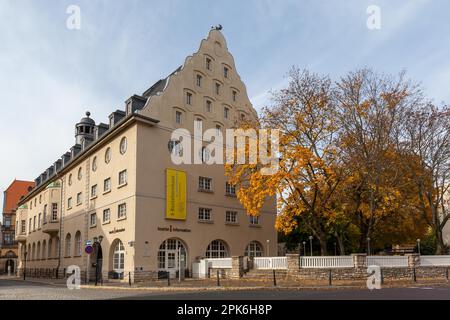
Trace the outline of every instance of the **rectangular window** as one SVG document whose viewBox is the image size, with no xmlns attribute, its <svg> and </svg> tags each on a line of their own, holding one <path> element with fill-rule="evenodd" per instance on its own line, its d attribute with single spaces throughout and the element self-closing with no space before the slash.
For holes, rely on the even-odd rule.
<svg viewBox="0 0 450 320">
<path fill-rule="evenodd" d="M 208 112 L 212 112 L 212 102 L 209 100 L 207 100 L 206 103 L 206 111 Z"/>
<path fill-rule="evenodd" d="M 226 211 L 226 223 L 232 223 L 236 224 L 238 222 L 237 219 L 237 212 L 235 211 Z"/>
<path fill-rule="evenodd" d="M 186 94 L 186 104 L 191 105 L 192 103 L 192 94 L 188 92 Z"/>
<path fill-rule="evenodd" d="M 127 183 L 127 170 L 122 170 L 124 171 L 119 172 L 119 185 L 123 185 Z"/>
<path fill-rule="evenodd" d="M 42 228 L 41 227 L 41 221 L 42 215 L 43 214 L 39 213 L 38 218 L 38 229 Z"/>
<path fill-rule="evenodd" d="M 211 178 L 203 177 L 199 177 L 199 189 L 202 190 L 212 190 L 212 180 Z"/>
<path fill-rule="evenodd" d="M 211 60 L 210 58 L 206 58 L 205 65 L 205 66 L 207 70 L 211 70 Z"/>
<path fill-rule="evenodd" d="M 226 107 L 224 107 L 224 118 L 226 118 L 226 120 L 229 116 L 229 109 Z"/>
<path fill-rule="evenodd" d="M 11 225 L 11 218 L 9 217 L 5 217 L 4 219 L 4 223 L 5 227 L 10 227 Z"/>
<path fill-rule="evenodd" d="M 225 66 L 223 70 L 224 74 L 224 78 L 228 78 L 228 72 L 230 70 L 226 67 Z"/>
<path fill-rule="evenodd" d="M 112 179 L 108 178 L 104 180 L 104 192 L 109 192 L 111 189 L 111 180 Z"/>
<path fill-rule="evenodd" d="M 122 203 L 124 204 L 119 204 L 118 209 L 118 219 L 121 219 L 126 217 L 126 203 Z"/>
<path fill-rule="evenodd" d="M 197 75 L 196 78 L 197 86 L 201 87 L 202 83 L 202 77 L 201 75 Z"/>
<path fill-rule="evenodd" d="M 20 228 L 21 232 L 22 235 L 26 233 L 26 220 L 21 220 L 21 226 L 20 224 L 21 230 Z"/>
<path fill-rule="evenodd" d="M 259 225 L 259 216 L 251 216 L 249 217 L 250 225 Z"/>
<path fill-rule="evenodd" d="M 110 222 L 110 210 L 109 208 L 104 210 L 103 211 L 103 223 L 107 223 Z"/>
<path fill-rule="evenodd" d="M 93 198 L 97 196 L 97 185 L 93 185 L 91 188 L 91 198 Z"/>
<path fill-rule="evenodd" d="M 77 195 L 77 205 L 81 205 L 82 203 L 82 194 L 80 191 Z"/>
<path fill-rule="evenodd" d="M 67 204 L 69 210 L 70 209 L 72 208 L 72 198 L 70 198 L 72 197 L 68 198 L 68 206 Z"/>
<path fill-rule="evenodd" d="M 92 227 L 96 226 L 97 220 L 96 213 L 91 213 L 90 218 L 90 227 Z"/>
<path fill-rule="evenodd" d="M 220 95 L 220 84 L 219 83 L 215 83 L 215 91 L 216 95 Z"/>
<path fill-rule="evenodd" d="M 56 203 L 52 203 L 52 218 L 51 216 L 52 221 L 57 221 L 58 215 L 58 204 Z"/>
<path fill-rule="evenodd" d="M 221 126 L 220 125 L 216 125 L 216 134 L 218 137 L 221 133 Z"/>
<path fill-rule="evenodd" d="M 29 218 L 29 223 L 28 232 L 29 234 L 32 230 L 32 218 Z"/>
<path fill-rule="evenodd" d="M 199 208 L 198 215 L 198 219 L 201 221 L 210 221 L 212 220 L 211 213 L 212 209 L 208 208 Z"/>
<path fill-rule="evenodd" d="M 178 111 L 176 111 L 175 116 L 175 120 L 177 124 L 182 124 L 182 112 Z"/>
<path fill-rule="evenodd" d="M 44 205 L 43 214 L 43 224 L 46 224 L 47 222 L 47 205 Z"/>
<path fill-rule="evenodd" d="M 236 190 L 235 186 L 230 184 L 231 183 L 226 182 L 226 195 L 230 195 L 235 196 L 236 194 Z"/>
<path fill-rule="evenodd" d="M 237 92 L 233 90 L 232 93 L 232 99 L 235 103 L 237 96 Z"/>
<path fill-rule="evenodd" d="M 33 231 L 37 230 L 36 229 L 36 216 L 34 216 L 33 219 Z"/>
</svg>

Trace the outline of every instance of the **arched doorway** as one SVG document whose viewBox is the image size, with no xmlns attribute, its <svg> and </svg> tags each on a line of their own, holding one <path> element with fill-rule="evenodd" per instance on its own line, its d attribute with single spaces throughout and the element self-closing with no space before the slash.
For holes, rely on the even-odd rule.
<svg viewBox="0 0 450 320">
<path fill-rule="evenodd" d="M 177 276 L 179 269 L 183 276 L 186 269 L 187 261 L 187 246 L 180 240 L 175 238 L 171 238 L 166 240 L 160 245 L 158 253 L 158 271 L 161 272 L 162 271 L 169 272 L 171 278 L 173 278 Z"/>
<path fill-rule="evenodd" d="M 112 244 L 110 254 L 110 268 L 109 277 L 115 279 L 123 279 L 124 277 L 125 254 L 125 248 L 123 243 L 120 239 L 116 239 Z"/>
<path fill-rule="evenodd" d="M 8 259 L 6 262 L 5 266 L 5 270 L 4 270 L 7 275 L 10 271 L 11 274 L 14 274 L 15 270 L 15 263 L 13 259 Z"/>
<path fill-rule="evenodd" d="M 93 242 L 93 252 L 91 255 L 91 273 L 93 280 L 96 280 L 102 282 L 102 268 L 103 256 L 101 244 L 97 242 Z"/>
</svg>

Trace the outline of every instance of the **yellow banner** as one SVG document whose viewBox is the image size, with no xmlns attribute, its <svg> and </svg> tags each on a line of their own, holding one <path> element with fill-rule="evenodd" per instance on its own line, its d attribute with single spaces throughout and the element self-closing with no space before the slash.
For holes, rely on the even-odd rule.
<svg viewBox="0 0 450 320">
<path fill-rule="evenodd" d="M 183 171 L 172 169 L 166 169 L 166 183 L 167 187 L 166 194 L 166 218 L 170 219 L 181 220 L 186 220 L 186 173 Z"/>
</svg>

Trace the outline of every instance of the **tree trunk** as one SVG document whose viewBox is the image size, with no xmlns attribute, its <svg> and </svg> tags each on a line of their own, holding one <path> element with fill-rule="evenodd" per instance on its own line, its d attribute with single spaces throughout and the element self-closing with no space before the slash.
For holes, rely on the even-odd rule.
<svg viewBox="0 0 450 320">
<path fill-rule="evenodd" d="M 320 234 L 319 238 L 320 246 L 320 250 L 321 256 L 326 256 L 328 254 L 327 249 L 326 235 L 324 234 Z"/>
<path fill-rule="evenodd" d="M 335 235 L 339 249 L 339 255 L 345 255 L 345 248 L 343 242 L 343 240 L 340 234 L 336 231 L 335 230 Z"/>
<path fill-rule="evenodd" d="M 438 255 L 444 255 L 446 254 L 445 245 L 443 239 L 442 229 L 438 228 L 437 227 L 435 232 L 436 240 L 436 250 L 435 254 Z"/>
</svg>

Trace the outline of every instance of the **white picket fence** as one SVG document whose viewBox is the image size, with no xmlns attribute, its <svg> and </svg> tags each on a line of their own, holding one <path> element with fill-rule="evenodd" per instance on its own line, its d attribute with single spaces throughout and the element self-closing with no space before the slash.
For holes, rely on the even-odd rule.
<svg viewBox="0 0 450 320">
<path fill-rule="evenodd" d="M 366 259 L 367 266 L 376 265 L 382 267 L 408 267 L 408 257 L 406 256 L 367 256 Z"/>
<path fill-rule="evenodd" d="M 421 255 L 420 258 L 420 265 L 423 266 L 450 266 L 450 256 L 446 255 L 447 256 L 441 255 L 429 256 L 425 255 Z"/>
<path fill-rule="evenodd" d="M 255 257 L 253 263 L 254 270 L 255 269 L 287 269 L 287 258 L 285 257 Z"/>
<path fill-rule="evenodd" d="M 309 256 L 311 257 L 302 256 L 300 259 L 300 268 L 349 268 L 353 267 L 353 258 L 350 256 Z"/>
</svg>

